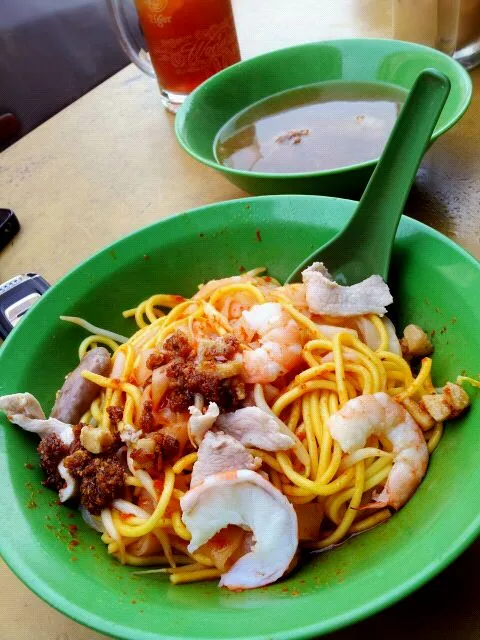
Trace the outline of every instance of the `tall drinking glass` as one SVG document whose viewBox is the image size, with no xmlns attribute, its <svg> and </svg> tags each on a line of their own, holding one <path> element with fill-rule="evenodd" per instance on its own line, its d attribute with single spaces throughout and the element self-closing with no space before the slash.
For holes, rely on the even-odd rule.
<svg viewBox="0 0 480 640">
<path fill-rule="evenodd" d="M 468 69 L 480 65 L 480 0 L 461 0 L 460 5 L 460 10 L 458 34 L 457 50 L 454 57 Z"/>
<path fill-rule="evenodd" d="M 207 78 L 226 67 L 241 60 L 231 4 L 231 0 L 135 0 L 136 14 L 132 11 L 132 0 L 107 0 L 121 44 L 132 61 L 147 74 L 157 78 L 163 103 L 169 111 L 175 112 L 188 94 Z M 136 15 L 148 49 L 147 54 L 135 33 Z"/>
<path fill-rule="evenodd" d="M 467 70 L 480 64 L 480 0 L 392 0 L 393 28 L 394 38 L 424 44 L 435 48 L 449 55 L 453 55 Z"/>
</svg>

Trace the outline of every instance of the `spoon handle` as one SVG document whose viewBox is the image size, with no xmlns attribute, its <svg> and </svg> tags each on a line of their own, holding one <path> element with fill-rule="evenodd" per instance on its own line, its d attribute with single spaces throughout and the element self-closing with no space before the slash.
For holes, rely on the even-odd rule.
<svg viewBox="0 0 480 640">
<path fill-rule="evenodd" d="M 306 260 L 295 272 L 296 278 L 303 269 L 314 261 L 323 261 L 336 280 L 342 284 L 358 282 L 373 274 L 378 274 L 387 279 L 392 247 L 401 214 L 418 168 L 450 90 L 450 81 L 444 74 L 433 69 L 425 69 L 417 78 L 402 109 L 387 143 L 357 208 L 345 228 L 330 241 Z"/>
</svg>

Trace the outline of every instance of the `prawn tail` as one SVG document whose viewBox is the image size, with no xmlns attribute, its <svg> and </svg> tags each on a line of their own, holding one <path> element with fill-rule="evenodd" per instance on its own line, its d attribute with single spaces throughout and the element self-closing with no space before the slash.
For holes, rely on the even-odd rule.
<svg viewBox="0 0 480 640">
<path fill-rule="evenodd" d="M 367 509 L 378 510 L 388 507 L 395 507 L 391 498 L 392 497 L 386 486 L 380 491 L 377 491 L 373 493 L 371 500 L 366 504 L 360 507 L 361 510 Z"/>
<path fill-rule="evenodd" d="M 366 504 L 359 507 L 358 508 L 359 512 L 367 509 L 378 510 L 391 506 L 388 501 L 384 500 L 380 500 L 378 501 L 374 500 Z"/>
</svg>

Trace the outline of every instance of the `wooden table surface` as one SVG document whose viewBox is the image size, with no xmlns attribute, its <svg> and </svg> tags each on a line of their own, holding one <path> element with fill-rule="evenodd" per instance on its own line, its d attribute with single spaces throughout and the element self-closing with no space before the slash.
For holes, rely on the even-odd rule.
<svg viewBox="0 0 480 640">
<path fill-rule="evenodd" d="M 173 130 L 173 117 L 162 109 L 156 84 L 131 65 L 25 137 L 0 156 L 0 206 L 14 209 L 22 222 L 22 231 L 0 256 L 0 282 L 21 272 L 36 271 L 52 282 L 96 250 L 134 229 L 176 212 L 217 201 L 241 197 L 243 193 L 214 172 L 195 162 L 178 147 Z M 473 71 L 474 97 L 469 110 L 458 125 L 436 142 L 425 158 L 407 206 L 407 213 L 442 231 L 480 258 L 480 71 Z M 389 37 L 391 33 L 390 0 L 233 0 L 243 57 L 301 42 L 355 36 Z M 364 637 L 394 639 L 436 637 L 476 640 L 480 639 L 479 577 L 480 543 L 476 543 L 440 576 L 402 602 L 364 622 L 331 635 L 332 640 L 351 640 Z M 2 563 L 0 567 L 0 639 L 5 640 L 98 640 L 104 637 L 73 622 L 35 597 Z"/>
</svg>

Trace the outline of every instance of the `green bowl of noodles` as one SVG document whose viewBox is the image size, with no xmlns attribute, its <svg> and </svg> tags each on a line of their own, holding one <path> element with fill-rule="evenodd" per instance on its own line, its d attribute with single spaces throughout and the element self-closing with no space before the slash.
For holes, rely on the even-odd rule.
<svg viewBox="0 0 480 640">
<path fill-rule="evenodd" d="M 0 454 L 4 462 L 2 470 L 0 549 L 5 561 L 27 586 L 52 606 L 85 625 L 118 638 L 142 640 L 165 639 L 213 639 L 308 638 L 327 633 L 365 617 L 397 601 L 438 573 L 466 548 L 479 531 L 478 488 L 480 481 L 480 403 L 477 391 L 471 391 L 472 408 L 454 424 L 449 424 L 431 459 L 425 479 L 409 503 L 385 523 L 326 552 L 308 557 L 298 570 L 274 585 L 234 594 L 209 581 L 175 587 L 164 574 L 137 574 L 135 568 L 123 566 L 109 556 L 97 533 L 88 527 L 76 511 L 58 503 L 56 494 L 42 487 L 36 451 L 37 439 L 0 418 Z M 46 407 L 51 406 L 65 374 L 75 366 L 79 342 L 86 336 L 80 328 L 59 322 L 59 315 L 87 317 L 90 321 L 124 335 L 133 333 L 133 322 L 120 314 L 157 291 L 193 295 L 198 283 L 266 264 L 270 274 L 282 281 L 307 254 L 333 236 L 343 226 L 357 204 L 351 201 L 312 196 L 270 196 L 215 204 L 163 220 L 123 238 L 83 263 L 54 285 L 11 334 L 0 351 L 0 395 L 29 390 Z M 478 262 L 450 240 L 418 222 L 404 217 L 398 229 L 389 283 L 395 300 L 392 318 L 399 328 L 413 321 L 434 334 L 433 380 L 438 387 L 464 371 L 475 374 L 478 370 L 480 306 L 477 293 L 480 271 Z"/>
</svg>

